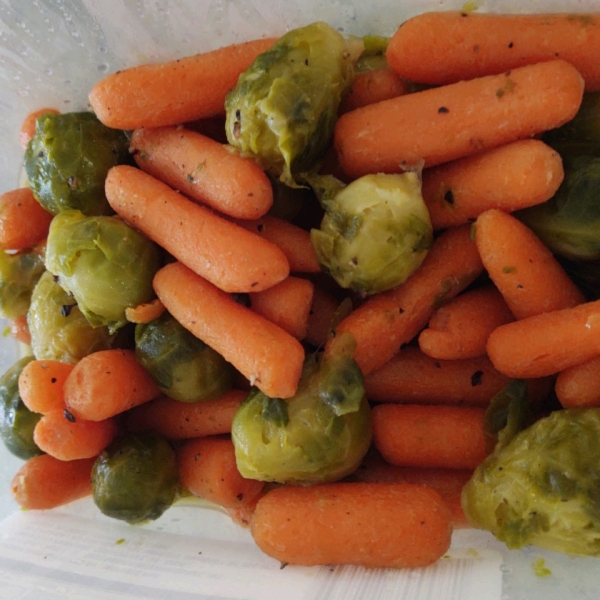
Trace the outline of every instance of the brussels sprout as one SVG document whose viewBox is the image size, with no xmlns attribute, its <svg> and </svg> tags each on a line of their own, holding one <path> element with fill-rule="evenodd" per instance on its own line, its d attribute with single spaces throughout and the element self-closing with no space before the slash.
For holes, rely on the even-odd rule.
<svg viewBox="0 0 600 600">
<path fill-rule="evenodd" d="M 332 136 L 340 100 L 352 81 L 354 65 L 363 48 L 359 40 L 346 41 L 335 29 L 324 23 L 320 22 L 290 31 L 279 39 L 270 50 L 258 56 L 251 66 L 241 75 L 236 86 L 227 96 L 225 106 L 227 115 L 226 128 L 228 141 L 244 155 L 253 157 L 274 176 L 281 176 L 282 180 L 293 184 L 293 174 L 312 169 L 326 151 Z"/>
<path fill-rule="evenodd" d="M 117 438 L 97 457 L 92 470 L 92 488 L 93 500 L 103 514 L 113 518 L 124 520 L 132 524 L 159 518 L 172 504 L 176 497 L 178 482 L 178 473 L 175 452 L 168 442 L 154 432 L 145 432 Z"/>
<path fill-rule="evenodd" d="M 124 132 L 106 127 L 90 112 L 57 114 L 44 114 L 38 118 L 35 134 L 29 143 L 25 155 L 25 168 L 31 189 L 42 206 L 53 214 L 69 209 L 77 209 L 88 215 L 100 215 L 113 213 L 104 195 L 104 182 L 108 171 L 112 166 L 129 161 L 129 143 Z"/>
<path fill-rule="evenodd" d="M 428 211 L 421 194 L 421 184 L 419 174 L 408 172 L 400 175 L 382 174 L 368 175 L 360 178 L 345 187 L 331 176 L 309 178 L 326 212 L 319 228 L 311 230 L 311 239 L 321 267 L 333 277 L 341 287 L 350 288 L 362 294 L 372 294 L 392 288 L 404 282 L 422 263 L 432 243 L 433 233 Z"/>
<path fill-rule="evenodd" d="M 0 250 L 0 313 L 10 320 L 26 314 L 30 304 L 32 291 L 45 269 L 43 261 L 39 255 L 35 253 L 9 254 Z"/>
<path fill-rule="evenodd" d="M 600 434 L 600 409 L 585 409 L 559 410 L 516 435 L 507 445 L 496 451 L 481 464 L 463 490 L 462 503 L 465 513 L 472 525 L 489 531 L 513 549 L 530 544 L 565 553 L 596 555 L 600 554 L 600 472 L 598 451 Z"/>
<path fill-rule="evenodd" d="M 126 324 L 125 309 L 149 301 L 153 298 L 152 279 L 160 264 L 160 250 L 153 242 L 118 218 L 108 216 L 86 217 L 80 211 L 62 211 L 52 221 L 47 242 L 46 259 L 46 268 L 59 278 L 60 285 L 74 296 L 80 309 L 93 327 L 107 325 L 112 333 Z"/>
<path fill-rule="evenodd" d="M 223 357 L 192 334 L 174 319 L 169 313 L 165 312 L 162 316 L 146 324 L 137 324 L 135 333 L 136 353 L 138 360 L 149 372 L 163 393 L 177 400 L 189 402 L 198 402 L 211 399 L 220 395 L 231 387 L 233 375 L 233 368 Z"/>
<path fill-rule="evenodd" d="M 364 49 L 356 65 L 356 73 L 361 73 L 387 67 L 386 52 L 390 38 L 374 35 L 367 35 L 362 38 L 364 46 Z"/>
<path fill-rule="evenodd" d="M 310 189 L 302 187 L 291 187 L 276 179 L 270 178 L 273 190 L 273 204 L 270 209 L 268 214 L 275 217 L 286 220 L 291 221 L 300 214 L 303 209 L 314 200 L 316 204 L 314 195 Z"/>
<path fill-rule="evenodd" d="M 284 483 L 311 483 L 337 480 L 355 471 L 369 447 L 371 439 L 371 425 L 370 410 L 365 395 L 361 371 L 348 353 L 333 356 L 309 357 L 305 364 L 297 392 L 293 398 L 286 400 L 269 397 L 254 388 L 235 414 L 232 427 L 232 438 L 235 446 L 237 466 L 241 474 L 247 478 Z"/>
<path fill-rule="evenodd" d="M 18 360 L 0 379 L 0 404 L 1 408 L 0 419 L 0 435 L 8 450 L 13 454 L 25 460 L 42 453 L 34 441 L 33 432 L 36 425 L 42 415 L 31 411 L 24 404 L 19 394 L 18 385 L 19 376 L 23 369 L 34 357 L 29 356 Z"/>
<path fill-rule="evenodd" d="M 78 308 L 74 298 L 62 289 L 50 272 L 46 271 L 42 276 L 33 291 L 30 308 L 26 318 L 31 337 L 31 346 L 34 356 L 40 360 L 57 360 L 74 364 L 92 352 L 111 348 L 113 338 L 106 327 L 93 328 Z"/>
<path fill-rule="evenodd" d="M 554 253 L 573 260 L 591 260 L 600 258 L 600 157 L 581 156 L 573 159 L 565 168 L 565 179 L 553 198 L 542 204 L 515 213 Z"/>
</svg>

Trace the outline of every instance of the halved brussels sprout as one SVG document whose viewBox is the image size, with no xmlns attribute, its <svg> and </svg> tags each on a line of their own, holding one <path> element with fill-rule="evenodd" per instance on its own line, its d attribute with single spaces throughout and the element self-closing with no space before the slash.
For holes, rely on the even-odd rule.
<svg viewBox="0 0 600 600">
<path fill-rule="evenodd" d="M 124 132 L 106 127 L 90 111 L 60 114 L 47 113 L 38 118 L 35 134 L 29 143 L 25 155 L 25 168 L 31 189 L 42 206 L 53 214 L 69 209 L 81 210 L 85 215 L 96 215 L 109 214 L 113 212 L 105 197 L 104 183 L 108 170 L 112 167 L 130 160 L 128 151 L 129 143 Z"/>
<path fill-rule="evenodd" d="M 251 66 L 241 75 L 235 88 L 228 94 L 225 105 L 227 115 L 226 128 L 228 141 L 244 155 L 253 157 L 274 176 L 281 176 L 281 180 L 294 184 L 294 174 L 312 169 L 324 154 L 331 140 L 341 98 L 352 81 L 354 65 L 364 47 L 360 40 L 345 40 L 335 29 L 324 23 L 319 22 L 291 31 L 281 37 L 270 50 L 258 56 Z"/>
<path fill-rule="evenodd" d="M 172 504 L 177 494 L 178 474 L 175 452 L 167 441 L 154 432 L 146 432 L 117 438 L 97 457 L 92 470 L 92 488 L 93 500 L 103 514 L 113 518 L 124 520 L 132 524 L 159 518 Z"/>
<path fill-rule="evenodd" d="M 74 296 L 80 309 L 93 327 L 107 325 L 112 333 L 127 323 L 125 309 L 147 302 L 154 298 L 152 279 L 160 265 L 160 249 L 144 235 L 130 227 L 118 217 L 101 216 L 97 217 L 87 217 L 79 211 L 70 210 L 62 212 L 53 219 L 47 241 L 46 268 L 59 278 L 59 284 Z"/>
<path fill-rule="evenodd" d="M 32 291 L 45 269 L 42 258 L 35 253 L 9 254 L 0 250 L 0 314 L 9 319 L 14 319 L 27 313 L 31 300 Z"/>
<path fill-rule="evenodd" d="M 346 186 L 331 176 L 317 177 L 312 175 L 306 179 L 314 188 L 326 212 L 319 229 L 311 230 L 311 239 L 321 267 L 333 277 L 341 287 L 350 288 L 361 294 L 371 294 L 384 291 L 400 285 L 421 265 L 432 243 L 433 233 L 428 211 L 421 194 L 421 182 L 418 173 L 409 172 L 401 174 L 378 174 L 363 176 Z"/>
<path fill-rule="evenodd" d="M 187 402 L 198 402 L 213 399 L 231 388 L 234 370 L 232 366 L 219 354 L 193 335 L 173 318 L 169 313 L 165 312 L 162 316 L 146 324 L 137 324 L 135 334 L 136 356 L 141 365 L 147 369 L 163 393 L 174 399 Z"/>
</svg>

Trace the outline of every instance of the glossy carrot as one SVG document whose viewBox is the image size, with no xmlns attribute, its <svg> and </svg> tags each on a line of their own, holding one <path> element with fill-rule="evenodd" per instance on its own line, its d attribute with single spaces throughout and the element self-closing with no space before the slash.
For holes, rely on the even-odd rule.
<svg viewBox="0 0 600 600">
<path fill-rule="evenodd" d="M 10 331 L 13 338 L 17 341 L 22 343 L 26 345 L 31 345 L 31 336 L 28 325 L 26 315 L 20 315 L 15 318 L 12 322 L 10 326 Z"/>
<path fill-rule="evenodd" d="M 35 199 L 32 191 L 28 188 L 19 188 L 0 195 L 0 248 L 7 250 L 21 250 L 33 247 L 47 237 L 53 215 L 46 211 Z"/>
<path fill-rule="evenodd" d="M 365 72 L 356 75 L 347 94 L 342 100 L 339 110 L 340 114 L 354 110 L 358 108 L 400 96 L 407 93 L 407 87 L 403 79 L 398 76 L 395 72 L 388 67 L 385 67 Z"/>
<path fill-rule="evenodd" d="M 555 384 L 555 393 L 563 408 L 590 407 L 600 407 L 600 356 L 597 356 L 584 362 L 565 369 L 558 374 Z"/>
<path fill-rule="evenodd" d="M 19 394 L 24 403 L 31 411 L 44 414 L 52 410 L 65 408 L 64 387 L 66 380 L 74 368 L 74 365 L 55 360 L 33 360 L 24 367 L 19 377 Z"/>
<path fill-rule="evenodd" d="M 149 302 L 141 304 L 135 307 L 127 307 L 125 310 L 125 315 L 127 320 L 132 323 L 147 323 L 161 316 L 165 309 L 160 300 L 156 299 Z"/>
<path fill-rule="evenodd" d="M 318 286 L 315 285 L 312 304 L 309 313 L 307 325 L 307 332 L 305 340 L 316 347 L 324 346 L 327 341 L 331 331 L 333 319 L 340 304 L 335 297 Z"/>
</svg>

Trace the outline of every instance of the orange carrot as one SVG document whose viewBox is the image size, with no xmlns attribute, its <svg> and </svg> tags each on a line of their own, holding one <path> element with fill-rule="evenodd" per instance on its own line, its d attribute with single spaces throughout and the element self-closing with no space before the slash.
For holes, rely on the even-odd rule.
<svg viewBox="0 0 600 600">
<path fill-rule="evenodd" d="M 540 314 L 498 327 L 490 336 L 487 346 L 488 354 L 496 369 L 510 377 L 521 378 L 542 377 L 554 374 L 591 359 L 600 354 L 600 301 L 595 301 L 569 308 Z"/>
<path fill-rule="evenodd" d="M 312 304 L 309 313 L 305 340 L 316 347 L 324 345 L 327 341 L 331 331 L 332 322 L 340 303 L 330 294 L 318 286 L 314 286 L 314 291 Z"/>
<path fill-rule="evenodd" d="M 347 332 L 353 335 L 357 344 L 354 357 L 365 376 L 383 365 L 399 352 L 402 345 L 409 342 L 426 325 L 434 311 L 469 285 L 481 272 L 483 267 L 475 245 L 471 239 L 468 225 L 443 232 L 434 243 L 422 265 L 405 283 L 394 289 L 371 297 L 337 326 L 336 332 Z"/>
<path fill-rule="evenodd" d="M 478 217 L 483 211 L 497 207 L 507 212 L 518 210 L 544 202 L 554 195 L 564 177 L 564 172 L 559 154 L 541 141 L 529 138 L 423 171 L 422 194 L 428 208 L 434 230 L 460 225 Z"/>
<path fill-rule="evenodd" d="M 166 185 L 138 169 L 124 165 L 111 168 L 106 179 L 106 195 L 111 206 L 124 220 L 156 242 L 188 267 L 222 289 L 229 292 L 261 291 L 283 280 L 289 273 L 289 264 L 282 251 L 271 243 L 217 216 L 213 212 L 186 199 Z"/>
<path fill-rule="evenodd" d="M 240 226 L 258 235 L 274 244 L 282 250 L 286 257 L 290 266 L 290 271 L 298 273 L 317 273 L 321 271 L 316 254 L 310 238 L 310 234 L 305 230 L 284 220 L 266 214 L 260 219 L 252 221 L 234 221 Z"/>
<path fill-rule="evenodd" d="M 64 383 L 74 368 L 73 364 L 66 363 L 55 360 L 33 360 L 24 367 L 19 377 L 19 394 L 24 403 L 31 411 L 43 414 L 53 410 L 65 408 L 64 391 Z"/>
<path fill-rule="evenodd" d="M 239 472 L 236 465 L 235 451 L 232 441 L 226 438 L 207 437 L 188 441 L 178 450 L 177 454 L 180 482 L 183 488 L 195 495 L 226 508 L 231 508 L 250 503 L 259 495 L 264 486 L 264 482 L 244 478 Z"/>
<path fill-rule="evenodd" d="M 421 350 L 430 357 L 449 360 L 472 358 L 485 355 L 488 337 L 496 327 L 515 320 L 502 296 L 494 286 L 486 286 L 458 296 L 434 313 L 427 328 L 421 332 L 418 339 Z"/>
<path fill-rule="evenodd" d="M 514 217 L 497 209 L 491 209 L 480 215 L 475 223 L 475 241 L 486 270 L 501 293 L 514 316 L 519 319 L 546 312 L 572 307 L 584 301 L 584 296 L 567 275 L 548 249 L 530 229 Z"/>
<path fill-rule="evenodd" d="M 574 117 L 581 103 L 583 92 L 583 80 L 574 67 L 560 59 L 525 67 L 501 74 L 463 82 L 410 94 L 361 108 L 341 116 L 336 125 L 334 139 L 341 165 L 348 175 L 354 177 L 377 172 L 399 172 L 406 168 L 423 165 L 429 167 L 528 137 L 563 124 Z"/>
<path fill-rule="evenodd" d="M 237 302 L 233 298 L 202 278 L 180 263 L 172 263 L 159 270 L 154 279 L 154 289 L 169 312 L 186 328 L 220 354 L 262 391 L 270 397 L 287 398 L 293 396 L 296 390 L 304 360 L 304 350 L 300 343 L 288 333 Z"/>
<path fill-rule="evenodd" d="M 77 419 L 84 419 L 92 421 L 102 421 L 157 397 L 160 391 L 148 373 L 136 360 L 135 353 L 131 350 L 112 349 L 95 352 L 81 359 L 67 378 L 64 385 L 65 402 L 68 409 Z"/>
<path fill-rule="evenodd" d="M 552 60 L 559 57 L 572 64 L 582 75 L 585 80 L 587 91 L 600 91 L 600 68 L 593 57 L 600 53 L 600 14 L 548 14 L 514 15 L 484 14 L 457 12 L 434 12 L 420 15 L 403 23 L 390 42 L 386 55 L 389 64 L 397 73 L 415 82 L 434 84 L 445 84 L 490 74 L 499 73 L 525 65 Z"/>
<path fill-rule="evenodd" d="M 588 407 L 600 407 L 600 355 L 584 362 L 565 369 L 559 373 L 555 383 L 555 392 L 558 399 L 564 408 Z"/>
<path fill-rule="evenodd" d="M 303 340 L 307 333 L 309 313 L 311 309 L 314 287 L 312 283 L 305 279 L 290 276 L 278 284 L 264 291 L 250 294 L 251 309 L 258 314 L 280 327 L 298 340 Z"/>
<path fill-rule="evenodd" d="M 365 385 L 368 399 L 372 401 L 405 404 L 442 404 L 486 406 L 494 395 L 508 384 L 509 378 L 496 371 L 487 356 L 457 360 L 437 360 L 426 355 L 417 348 L 408 347 L 387 363 L 365 377 Z"/>
<path fill-rule="evenodd" d="M 30 188 L 20 188 L 0 195 L 0 248 L 7 250 L 20 250 L 33 247 L 46 238 L 53 215 L 46 211 L 35 199 Z"/>
<path fill-rule="evenodd" d="M 251 530 L 255 541 L 262 551 L 285 564 L 314 565 L 327 565 L 338 564 L 401 568 L 426 566 L 440 558 L 449 547 L 451 532 L 449 512 L 439 494 L 428 487 L 406 484 L 340 483 L 315 485 L 307 487 L 286 486 L 270 491 L 259 500 L 251 524 Z"/>
<path fill-rule="evenodd" d="M 21 146 L 24 151 L 27 147 L 29 142 L 35 134 L 37 120 L 39 116 L 46 114 L 60 114 L 60 111 L 53 108 L 42 108 L 28 114 L 22 124 L 20 130 L 19 138 Z"/>
<path fill-rule="evenodd" d="M 126 319 L 130 322 L 135 323 L 147 323 L 161 316 L 165 309 L 160 300 L 156 299 L 149 302 L 141 304 L 135 307 L 127 307 L 125 310 Z"/>
<path fill-rule="evenodd" d="M 152 129 L 138 129 L 132 134 L 131 145 L 138 166 L 151 175 L 195 200 L 207 205 L 224 214 L 242 219 L 256 219 L 265 214 L 273 204 L 273 191 L 269 179 L 256 162 L 229 151 L 227 147 L 196 132 L 179 127 L 164 127 Z"/>
<path fill-rule="evenodd" d="M 484 419 L 485 409 L 469 407 L 382 404 L 374 407 L 372 412 L 373 424 L 373 443 L 386 461 L 394 465 L 412 467 L 462 469 L 475 469 L 486 456 L 486 438 L 484 430 Z"/>
<path fill-rule="evenodd" d="M 21 315 L 17 316 L 11 324 L 11 334 L 14 339 L 26 345 L 31 345 L 31 337 L 27 321 L 27 315 Z"/>
<path fill-rule="evenodd" d="M 70 461 L 61 461 L 47 454 L 42 454 L 32 458 L 22 465 L 13 478 L 11 484 L 11 491 L 16 502 L 25 509 L 51 509 L 90 495 L 92 491 L 91 484 L 91 473 L 95 458 Z"/>
<path fill-rule="evenodd" d="M 257 56 L 271 47 L 276 39 L 268 38 L 224 47 L 213 51 L 159 64 L 142 65 L 111 74 L 95 85 L 89 95 L 91 106 L 101 122 L 110 127 L 121 129 L 132 129 L 176 124 L 217 115 L 223 113 L 226 94 L 234 87 L 240 74 L 247 69 Z"/>
<path fill-rule="evenodd" d="M 230 433 L 233 417 L 243 399 L 247 396 L 247 392 L 236 390 L 231 390 L 216 399 L 197 403 L 182 402 L 166 397 L 161 397 L 134 408 L 126 414 L 126 428 L 131 431 L 145 431 L 152 430 L 170 440 L 188 439 L 212 435 Z"/>
<path fill-rule="evenodd" d="M 34 431 L 34 440 L 37 446 L 44 452 L 60 460 L 68 461 L 96 457 L 113 439 L 117 432 L 117 426 L 115 420 L 111 418 L 100 421 L 90 421 L 74 417 L 65 407 L 48 411 L 36 424 Z"/>
<path fill-rule="evenodd" d="M 234 523 L 246 528 L 250 526 L 258 502 L 264 493 L 264 487 L 262 492 L 249 502 L 233 507 L 227 508 L 226 511 Z"/>
<path fill-rule="evenodd" d="M 393 71 L 388 67 L 387 67 L 364 72 L 356 75 L 348 93 L 342 100 L 339 111 L 340 114 L 354 110 L 358 108 L 400 96 L 407 93 L 407 87 L 403 80 Z"/>
</svg>

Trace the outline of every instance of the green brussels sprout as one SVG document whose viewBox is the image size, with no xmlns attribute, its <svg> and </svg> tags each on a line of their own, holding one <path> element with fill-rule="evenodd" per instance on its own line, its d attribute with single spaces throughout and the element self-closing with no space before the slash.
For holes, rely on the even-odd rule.
<svg viewBox="0 0 600 600">
<path fill-rule="evenodd" d="M 386 52 L 390 38 L 374 35 L 367 35 L 362 38 L 364 49 L 360 56 L 355 69 L 356 73 L 361 73 L 383 68 L 387 67 Z"/>
<path fill-rule="evenodd" d="M 271 398 L 256 389 L 252 390 L 235 414 L 232 427 L 232 439 L 234 443 L 238 470 L 246 478 L 283 483 L 312 483 L 338 480 L 354 471 L 368 450 L 371 439 L 371 424 L 370 409 L 365 396 L 362 374 L 349 353 L 339 353 L 332 356 L 310 356 L 306 361 L 297 391 L 293 398 L 286 400 Z"/>
<path fill-rule="evenodd" d="M 42 453 L 34 441 L 33 436 L 34 429 L 42 415 L 31 411 L 24 404 L 19 394 L 18 385 L 18 379 L 23 369 L 34 357 L 28 356 L 19 360 L 10 368 L 4 374 L 0 379 L 0 435 L 7 449 L 16 456 L 25 460 Z"/>
<path fill-rule="evenodd" d="M 32 291 L 45 269 L 42 258 L 37 253 L 9 254 L 0 250 L 0 313 L 10 320 L 26 314 L 30 304 Z"/>
<path fill-rule="evenodd" d="M 78 308 L 74 298 L 62 289 L 50 272 L 46 271 L 42 276 L 33 291 L 30 308 L 27 314 L 27 320 L 31 338 L 31 348 L 35 357 L 40 360 L 57 360 L 74 364 L 92 352 L 109 349 L 112 345 L 113 337 L 106 327 L 93 328 Z"/>
<path fill-rule="evenodd" d="M 432 243 L 433 233 L 428 210 L 422 198 L 420 176 L 416 173 L 408 172 L 401 174 L 376 174 L 364 176 L 346 186 L 331 176 L 308 178 L 326 211 L 319 229 L 311 230 L 311 239 L 321 267 L 333 277 L 342 288 L 350 288 L 361 294 L 372 294 L 390 289 L 403 283 L 422 263 Z"/>
<path fill-rule="evenodd" d="M 135 332 L 136 356 L 141 365 L 147 369 L 163 393 L 174 399 L 187 402 L 198 402 L 213 399 L 231 388 L 234 369 L 223 357 L 192 334 L 173 318 L 169 313 L 165 312 L 158 318 L 146 324 L 137 324 Z"/>
<path fill-rule="evenodd" d="M 80 309 L 93 327 L 106 325 L 112 333 L 127 323 L 125 309 L 151 300 L 154 296 L 152 279 L 160 264 L 161 257 L 159 248 L 144 235 L 130 227 L 118 217 L 105 216 L 87 217 L 79 211 L 71 210 L 62 212 L 52 220 L 47 242 L 46 259 L 46 268 L 59 278 L 60 285 L 74 296 Z"/>
<path fill-rule="evenodd" d="M 113 213 L 105 197 L 104 182 L 108 171 L 112 166 L 129 161 L 129 143 L 124 131 L 107 128 L 90 111 L 60 114 L 43 114 L 37 120 L 35 134 L 29 143 L 25 155 L 25 168 L 31 188 L 36 198 L 45 209 L 55 215 L 64 210 L 73 209 L 81 210 L 85 215 L 100 215 Z"/>
<path fill-rule="evenodd" d="M 331 140 L 340 101 L 352 81 L 354 65 L 363 48 L 359 40 L 346 40 L 334 29 L 325 23 L 319 22 L 287 32 L 269 50 L 258 56 L 251 66 L 241 75 L 236 86 L 226 97 L 226 130 L 228 141 L 244 155 L 253 157 L 271 174 L 293 185 L 295 174 L 312 169 L 324 154 Z"/>
<path fill-rule="evenodd" d="M 542 204 L 517 212 L 516 216 L 535 232 L 538 237 L 556 254 L 574 260 L 592 260 L 600 258 L 600 157 L 578 156 L 565 165 L 565 177 L 554 197 Z"/>
<path fill-rule="evenodd" d="M 495 451 L 477 468 L 462 492 L 462 505 L 466 515 L 473 526 L 490 531 L 511 548 L 533 545 L 569 554 L 600 555 L 600 470 L 598 456 L 598 440 L 600 436 L 600 408 L 581 409 L 558 410 L 517 434 L 507 445 Z"/>
<path fill-rule="evenodd" d="M 92 493 L 94 502 L 104 515 L 134 524 L 159 518 L 174 502 L 178 486 L 178 472 L 175 452 L 166 440 L 154 432 L 144 432 L 120 437 L 113 441 L 97 458 L 92 469 Z"/>
<path fill-rule="evenodd" d="M 314 195 L 310 189 L 303 187 L 291 187 L 282 182 L 277 179 L 270 178 L 273 190 L 273 203 L 268 214 L 275 217 L 289 221 L 291 221 L 300 214 L 303 209 L 315 199 Z"/>
</svg>

